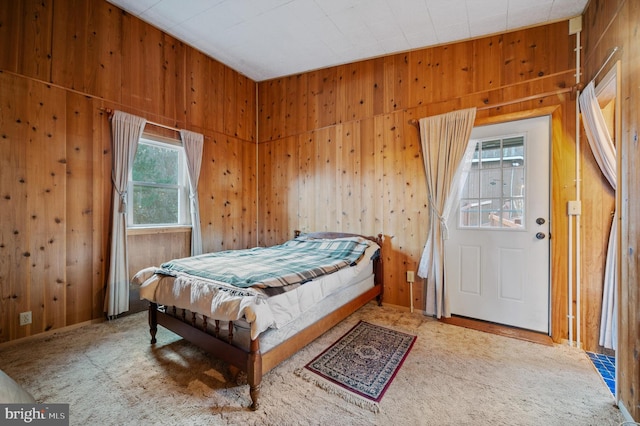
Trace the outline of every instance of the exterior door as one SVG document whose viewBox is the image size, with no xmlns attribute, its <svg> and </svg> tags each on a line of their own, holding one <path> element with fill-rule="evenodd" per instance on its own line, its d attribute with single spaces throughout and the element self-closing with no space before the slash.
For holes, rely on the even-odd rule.
<svg viewBox="0 0 640 426">
<path fill-rule="evenodd" d="M 550 224 L 550 116 L 540 117 L 474 128 L 471 137 L 477 144 L 468 178 L 461 193 L 458 207 L 448 223 L 449 237 L 445 242 L 445 284 L 452 314 L 543 332 L 549 334 L 550 244 L 549 240 Z"/>
</svg>

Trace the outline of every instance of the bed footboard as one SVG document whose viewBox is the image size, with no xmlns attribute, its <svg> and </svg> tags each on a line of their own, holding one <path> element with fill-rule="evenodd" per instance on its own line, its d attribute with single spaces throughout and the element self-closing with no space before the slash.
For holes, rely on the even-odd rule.
<svg viewBox="0 0 640 426">
<path fill-rule="evenodd" d="M 151 345 L 156 343 L 157 326 L 160 325 L 184 338 L 204 350 L 208 353 L 247 374 L 247 379 L 252 402 L 251 409 L 256 410 L 259 406 L 259 400 L 262 375 L 262 355 L 260 351 L 259 339 L 251 340 L 249 350 L 244 350 L 232 344 L 233 334 L 233 325 L 231 321 L 226 338 L 221 334 L 218 320 L 214 330 L 209 330 L 207 324 L 207 317 L 203 318 L 202 324 L 198 325 L 196 319 L 196 315 L 184 309 L 177 309 L 173 307 L 162 307 L 155 303 L 150 302 L 148 315 L 151 338 Z"/>
</svg>

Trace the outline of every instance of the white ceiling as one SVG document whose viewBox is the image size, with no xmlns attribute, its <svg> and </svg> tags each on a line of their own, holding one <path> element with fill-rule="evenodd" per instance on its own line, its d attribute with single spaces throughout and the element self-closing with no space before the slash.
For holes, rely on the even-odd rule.
<svg viewBox="0 0 640 426">
<path fill-rule="evenodd" d="M 374 57 L 467 39 L 571 18 L 582 14 L 588 0 L 107 0 L 110 2 L 256 81 L 261 81 Z"/>
</svg>

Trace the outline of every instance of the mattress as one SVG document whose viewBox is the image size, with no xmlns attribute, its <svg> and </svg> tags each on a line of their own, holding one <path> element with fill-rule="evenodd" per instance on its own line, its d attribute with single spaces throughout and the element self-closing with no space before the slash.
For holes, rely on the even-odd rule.
<svg viewBox="0 0 640 426">
<path fill-rule="evenodd" d="M 183 279 L 178 283 L 175 277 L 155 274 L 145 279 L 140 288 L 140 297 L 160 305 L 175 306 L 207 317 L 211 320 L 245 322 L 251 333 L 251 338 L 255 338 L 266 330 L 284 328 L 330 295 L 353 284 L 361 282 L 368 277 L 373 277 L 373 261 L 360 261 L 355 265 L 315 279 L 297 287 L 293 290 L 269 297 L 251 288 L 241 289 L 230 287 L 221 287 L 221 283 L 215 281 L 209 286 L 201 279 L 191 281 Z M 364 258 L 370 258 L 378 246 L 374 244 Z"/>
<path fill-rule="evenodd" d="M 332 292 L 320 298 L 316 297 L 320 287 L 333 286 L 338 277 L 329 280 L 325 278 L 301 287 L 295 291 L 299 293 L 300 298 L 309 300 L 314 299 L 314 303 L 307 305 L 305 310 L 300 312 L 295 318 L 277 327 L 271 327 L 260 334 L 260 349 L 263 354 L 292 337 L 296 334 L 374 287 L 375 283 L 372 267 L 367 267 L 355 276 L 347 283 L 334 287 Z M 251 338 L 250 324 L 243 320 L 233 321 L 233 334 L 232 344 L 248 351 Z M 220 332 L 223 339 L 227 338 L 228 321 L 219 322 Z M 216 326 L 212 320 L 208 320 L 210 330 Z M 197 314 L 198 321 L 202 321 L 202 316 Z M 276 302 L 281 303 L 282 299 Z"/>
<path fill-rule="evenodd" d="M 341 288 L 313 306 L 295 321 L 293 321 L 283 327 L 269 329 L 260 335 L 260 345 L 261 353 L 265 353 L 285 341 L 312 324 L 374 287 L 374 275 L 370 274 L 346 287 Z M 243 333 L 242 333 L 237 326 L 236 333 L 241 342 Z M 245 330 L 244 334 L 248 344 L 248 340 L 249 333 Z"/>
</svg>

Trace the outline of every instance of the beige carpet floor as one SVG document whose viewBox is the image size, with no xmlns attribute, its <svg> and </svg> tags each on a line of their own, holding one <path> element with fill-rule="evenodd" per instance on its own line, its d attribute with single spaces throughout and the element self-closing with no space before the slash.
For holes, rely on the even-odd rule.
<svg viewBox="0 0 640 426">
<path fill-rule="evenodd" d="M 421 315 L 370 303 L 270 372 L 263 378 L 261 408 L 255 412 L 249 410 L 248 387 L 234 384 L 225 366 L 165 329 L 159 329 L 157 346 L 150 346 L 146 313 L 140 313 L 103 323 L 90 325 L 3 345 L 0 349 L 0 368 L 21 384 L 41 403 L 70 403 L 70 424 L 76 425 L 345 425 L 618 425 L 623 421 L 611 394 L 583 351 L 565 346 L 545 346 L 441 323 Z M 361 320 L 418 335 L 416 343 L 381 402 L 379 414 L 360 408 L 296 376 L 294 370 L 303 366 Z"/>
</svg>

